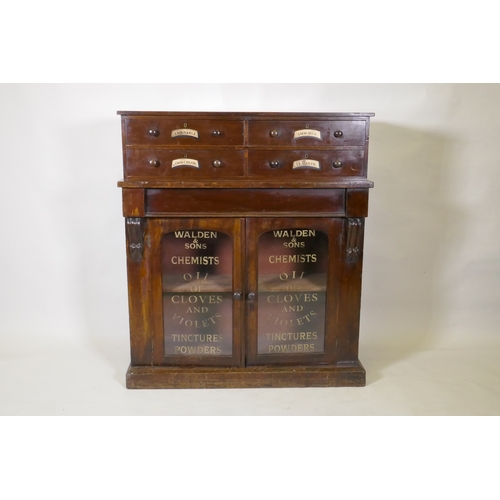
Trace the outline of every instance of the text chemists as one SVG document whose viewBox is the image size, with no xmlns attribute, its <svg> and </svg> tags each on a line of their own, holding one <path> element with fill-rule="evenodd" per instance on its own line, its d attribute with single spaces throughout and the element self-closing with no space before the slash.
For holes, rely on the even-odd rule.
<svg viewBox="0 0 500 500">
<path fill-rule="evenodd" d="M 298 254 L 294 255 L 269 255 L 269 263 L 274 264 L 302 263 L 308 263 L 312 262 L 313 263 L 317 261 L 317 254 Z"/>
</svg>

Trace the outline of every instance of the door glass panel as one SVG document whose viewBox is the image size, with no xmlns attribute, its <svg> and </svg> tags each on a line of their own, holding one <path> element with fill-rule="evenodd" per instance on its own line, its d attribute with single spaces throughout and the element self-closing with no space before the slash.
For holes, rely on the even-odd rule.
<svg viewBox="0 0 500 500">
<path fill-rule="evenodd" d="M 326 292 L 327 287 L 328 251 L 328 237 L 324 232 L 311 229 L 279 229 L 263 233 L 258 240 L 258 333 L 257 350 L 258 354 L 307 354 L 324 352 Z"/>
<path fill-rule="evenodd" d="M 232 278 L 233 261 L 232 240 L 228 234 L 216 231 L 191 229 L 171 232 L 163 236 L 161 249 L 162 261 L 163 311 L 165 355 L 184 356 L 232 356 L 233 304 L 232 292 L 233 288 Z"/>
</svg>

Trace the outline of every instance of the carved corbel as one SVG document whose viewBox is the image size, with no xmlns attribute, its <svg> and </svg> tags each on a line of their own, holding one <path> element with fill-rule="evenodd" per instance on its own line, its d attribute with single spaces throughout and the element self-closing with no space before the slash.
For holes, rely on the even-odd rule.
<svg viewBox="0 0 500 500">
<path fill-rule="evenodd" d="M 360 244 L 361 246 L 361 238 L 363 219 L 359 218 L 348 218 L 347 221 L 346 260 L 348 262 L 357 262 L 361 251 Z"/>
<path fill-rule="evenodd" d="M 146 226 L 144 218 L 126 218 L 126 228 L 128 247 L 130 259 L 134 261 L 138 261 L 142 260 L 143 256 L 144 246 L 144 235 Z"/>
</svg>

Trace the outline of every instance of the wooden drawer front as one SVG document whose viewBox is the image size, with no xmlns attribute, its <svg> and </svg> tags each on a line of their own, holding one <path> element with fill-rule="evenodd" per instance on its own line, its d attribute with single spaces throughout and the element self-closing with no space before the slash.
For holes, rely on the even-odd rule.
<svg viewBox="0 0 500 500">
<path fill-rule="evenodd" d="M 365 120 L 309 121 L 249 121 L 249 145 L 274 145 L 285 146 L 290 145 L 298 147 L 307 146 L 339 146 L 348 145 L 363 146 L 365 142 L 366 124 Z"/>
<path fill-rule="evenodd" d="M 203 120 L 176 118 L 164 118 L 151 116 L 143 118 L 126 118 L 124 125 L 126 145 L 239 145 L 243 144 L 243 120 Z"/>
<path fill-rule="evenodd" d="M 322 150 L 268 150 L 253 150 L 249 152 L 249 175 L 253 178 L 264 178 L 270 180 L 285 179 L 289 180 L 300 179 L 306 179 L 310 180 L 336 176 L 358 176 L 362 174 L 364 159 L 364 149 L 342 149 L 326 151 Z"/>
<path fill-rule="evenodd" d="M 199 215 L 222 215 L 226 217 L 245 216 L 277 216 L 285 214 L 296 216 L 343 216 L 345 212 L 345 189 L 314 189 L 313 196 L 310 190 L 302 189 L 183 189 L 146 189 L 146 214 L 150 216 L 192 216 L 194 212 Z"/>
<path fill-rule="evenodd" d="M 224 180 L 243 176 L 244 170 L 244 150 L 230 150 L 218 149 L 214 150 L 202 149 L 139 149 L 131 148 L 126 150 L 124 177 L 129 178 L 146 177 L 191 180 L 205 179 L 214 180 Z"/>
</svg>

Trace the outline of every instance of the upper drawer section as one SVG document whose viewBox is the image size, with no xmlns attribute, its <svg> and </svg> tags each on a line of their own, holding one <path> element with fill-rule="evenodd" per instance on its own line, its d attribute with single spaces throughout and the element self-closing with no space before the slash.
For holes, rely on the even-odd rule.
<svg viewBox="0 0 500 500">
<path fill-rule="evenodd" d="M 206 120 L 177 117 L 166 118 L 158 116 L 149 116 L 145 117 L 127 117 L 124 121 L 125 145 L 161 146 L 170 145 L 181 145 L 185 146 L 194 145 L 242 145 L 244 136 L 243 120 L 226 120 L 220 119 Z"/>
<path fill-rule="evenodd" d="M 362 120 L 336 120 L 330 121 L 302 120 L 298 121 L 267 120 L 263 121 L 249 121 L 249 145 L 281 146 L 292 146 L 296 147 L 309 146 L 361 146 L 365 145 L 366 129 L 366 122 Z"/>
</svg>

